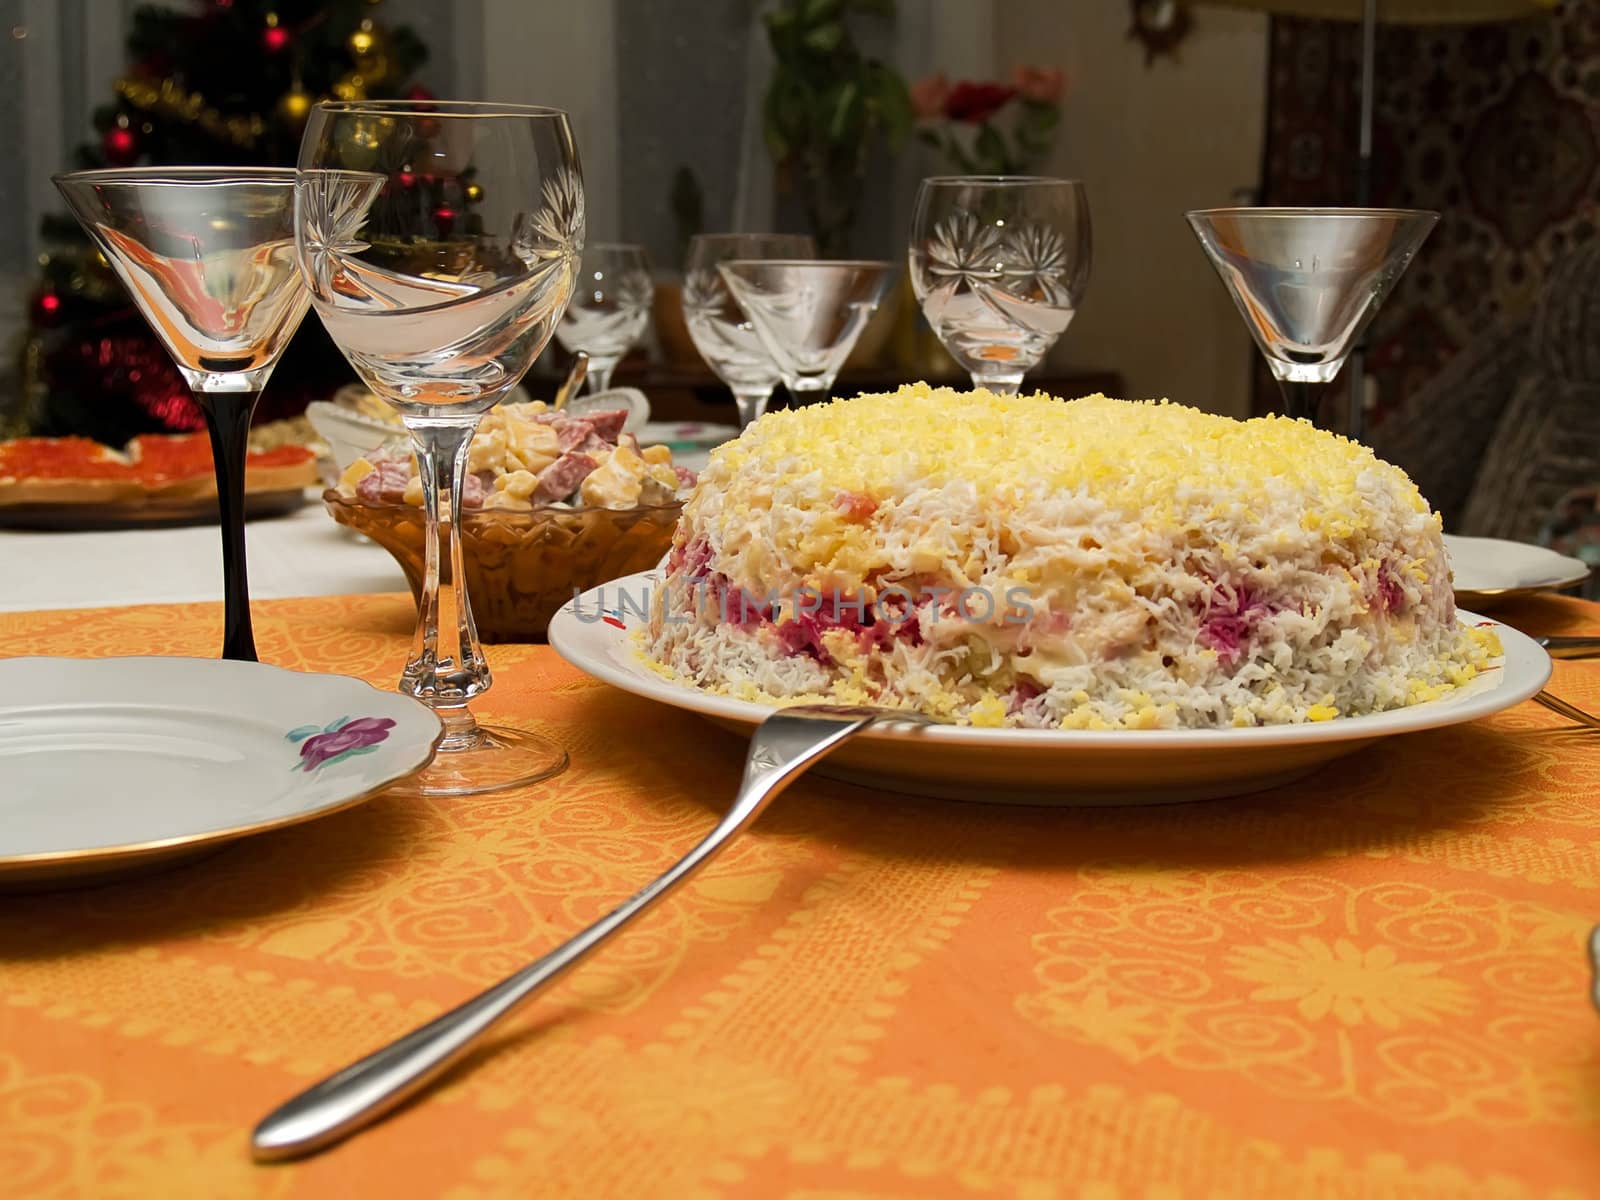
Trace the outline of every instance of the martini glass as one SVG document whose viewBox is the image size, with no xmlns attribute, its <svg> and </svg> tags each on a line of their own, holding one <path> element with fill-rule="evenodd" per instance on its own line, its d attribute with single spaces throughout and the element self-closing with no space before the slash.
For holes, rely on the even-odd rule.
<svg viewBox="0 0 1600 1200">
<path fill-rule="evenodd" d="M 1027 372 L 1039 362 L 1070 324 L 1087 286 L 1091 256 L 1091 225 L 1085 189 L 1079 181 L 1027 176 L 952 176 L 923 179 L 915 202 L 909 253 L 912 286 L 926 319 L 951 355 L 968 371 L 974 385 L 999 394 L 1015 394 Z"/>
<path fill-rule="evenodd" d="M 295 212 L 299 262 L 318 315 L 365 385 L 395 409 L 411 435 L 424 496 L 425 556 L 417 632 L 399 688 L 434 708 L 446 728 L 439 752 L 415 786 L 426 795 L 458 796 L 503 790 L 553 775 L 566 767 L 566 751 L 530 731 L 479 726 L 467 705 L 493 685 L 466 595 L 462 537 L 445 535 L 462 505 L 469 446 L 483 415 L 513 391 L 548 342 L 574 291 L 584 236 L 584 199 L 577 150 L 564 112 L 511 104 L 423 100 L 326 103 L 314 107 L 301 144 Z M 442 186 L 477 185 L 471 207 L 444 220 L 417 200 L 413 183 L 423 164 Z"/>
<path fill-rule="evenodd" d="M 771 356 L 765 350 L 751 322 L 716 269 L 720 262 L 731 260 L 814 258 L 814 240 L 807 235 L 730 233 L 694 235 L 686 251 L 683 302 L 686 326 L 695 346 L 709 367 L 733 391 L 741 429 L 763 414 L 781 375 Z"/>
<path fill-rule="evenodd" d="M 74 214 L 103 254 L 183 374 L 205 419 L 212 448 L 222 532 L 224 599 L 223 658 L 257 662 L 249 607 L 244 530 L 244 476 L 250 421 L 260 394 L 307 309 L 308 297 L 300 282 L 294 255 L 293 206 L 294 170 L 273 168 L 151 168 L 85 170 L 54 176 L 54 182 Z"/>
<path fill-rule="evenodd" d="M 826 398 L 838 373 L 893 279 L 894 265 L 884 261 L 833 261 L 786 259 L 734 259 L 718 263 L 717 270 L 750 321 L 759 340 L 795 401 L 802 403 Z"/>
<path fill-rule="evenodd" d="M 1335 378 L 1354 345 L 1439 218 L 1437 211 L 1348 208 L 1227 208 L 1189 212 L 1187 219 L 1238 308 L 1281 389 L 1287 417 L 1312 419 L 1312 387 Z"/>
</svg>

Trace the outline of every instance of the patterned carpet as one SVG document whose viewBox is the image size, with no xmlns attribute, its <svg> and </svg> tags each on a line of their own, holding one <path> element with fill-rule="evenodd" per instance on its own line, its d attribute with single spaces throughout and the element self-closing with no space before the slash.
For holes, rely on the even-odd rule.
<svg viewBox="0 0 1600 1200">
<path fill-rule="evenodd" d="M 1528 310 L 1554 261 L 1595 235 L 1600 218 L 1600 9 L 1592 0 L 1568 0 L 1553 17 L 1474 27 L 1379 27 L 1377 46 L 1372 204 L 1438 209 L 1444 217 L 1374 323 L 1368 369 L 1378 385 L 1375 424 L 1442 368 L 1458 350 L 1501 318 Z M 1274 204 L 1349 204 L 1356 200 L 1360 62 L 1359 27 L 1348 23 L 1280 19 L 1273 21 L 1263 203 Z M 1274 401 L 1273 392 L 1257 388 L 1258 408 Z"/>
</svg>

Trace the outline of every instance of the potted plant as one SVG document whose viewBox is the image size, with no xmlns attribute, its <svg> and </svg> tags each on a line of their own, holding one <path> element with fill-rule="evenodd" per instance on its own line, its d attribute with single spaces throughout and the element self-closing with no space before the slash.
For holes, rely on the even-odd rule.
<svg viewBox="0 0 1600 1200">
<path fill-rule="evenodd" d="M 894 0 L 782 0 L 764 19 L 776 64 L 764 101 L 763 124 L 766 143 L 779 172 L 780 185 L 797 191 L 822 257 L 843 257 L 849 254 L 850 235 L 860 203 L 869 153 L 881 141 L 896 149 L 911 132 L 912 108 L 906 85 L 892 66 L 862 54 L 850 32 L 850 19 L 858 15 L 888 19 L 894 17 Z"/>
</svg>

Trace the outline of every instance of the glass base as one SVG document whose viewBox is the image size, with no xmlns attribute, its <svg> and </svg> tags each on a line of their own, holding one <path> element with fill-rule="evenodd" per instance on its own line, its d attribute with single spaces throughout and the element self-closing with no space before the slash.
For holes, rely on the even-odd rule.
<svg viewBox="0 0 1600 1200">
<path fill-rule="evenodd" d="M 473 724 L 466 732 L 448 734 L 431 764 L 395 790 L 416 795 L 457 797 L 501 792 L 545 780 L 561 773 L 570 764 L 567 752 L 556 743 L 540 735 L 517 729 Z"/>
</svg>

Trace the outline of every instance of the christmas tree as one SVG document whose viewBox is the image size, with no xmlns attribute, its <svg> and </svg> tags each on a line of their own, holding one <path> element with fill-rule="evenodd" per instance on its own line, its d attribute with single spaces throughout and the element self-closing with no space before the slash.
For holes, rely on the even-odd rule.
<svg viewBox="0 0 1600 1200">
<path fill-rule="evenodd" d="M 407 27 L 387 28 L 375 18 L 381 0 L 203 0 L 186 8 L 143 6 L 134 12 L 128 44 L 131 67 L 115 84 L 115 100 L 94 114 L 99 141 L 79 147 L 75 167 L 151 165 L 294 165 L 306 119 L 318 99 L 432 98 L 407 82 L 426 57 L 426 49 Z M 20 362 L 25 430 L 51 436 L 78 434 L 118 446 L 137 433 L 204 428 L 182 377 L 75 220 L 64 213 L 44 220 L 42 273 L 29 304 L 30 328 Z M 354 377 L 315 319 L 306 320 L 280 363 L 257 411 L 257 422 L 294 414 Z M 462 199 L 440 196 L 432 211 L 454 219 Z"/>
</svg>

